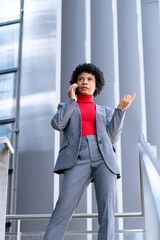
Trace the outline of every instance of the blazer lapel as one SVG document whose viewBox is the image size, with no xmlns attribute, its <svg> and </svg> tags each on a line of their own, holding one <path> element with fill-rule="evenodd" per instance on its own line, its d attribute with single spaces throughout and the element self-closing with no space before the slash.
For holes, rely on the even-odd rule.
<svg viewBox="0 0 160 240">
<path fill-rule="evenodd" d="M 104 124 L 105 127 L 105 107 L 101 106 L 97 104 L 96 105 L 96 125 L 97 135 L 98 133 L 102 128 L 101 129 L 101 124 Z"/>
<path fill-rule="evenodd" d="M 77 103 L 75 111 L 75 114 L 78 115 L 77 123 L 79 123 L 80 134 L 82 137 L 82 121 L 80 109 L 78 103 Z"/>
</svg>

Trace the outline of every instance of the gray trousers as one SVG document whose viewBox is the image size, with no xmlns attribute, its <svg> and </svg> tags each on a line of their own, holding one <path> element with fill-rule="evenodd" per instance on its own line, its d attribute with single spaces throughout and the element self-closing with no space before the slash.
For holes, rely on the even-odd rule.
<svg viewBox="0 0 160 240">
<path fill-rule="evenodd" d="M 60 191 L 59 197 L 56 205 L 46 230 L 43 240 L 61 240 L 64 238 L 65 232 L 71 219 L 73 213 L 80 200 L 83 193 L 93 178 L 95 188 L 98 210 L 98 219 L 99 225 L 98 240 L 113 240 L 115 228 L 114 223 L 115 201 L 115 192 L 116 174 L 114 174 L 109 170 L 104 161 L 99 150 L 96 138 L 96 136 L 90 135 L 82 138 L 81 145 L 76 165 L 72 168 L 64 171 L 64 176 Z"/>
</svg>

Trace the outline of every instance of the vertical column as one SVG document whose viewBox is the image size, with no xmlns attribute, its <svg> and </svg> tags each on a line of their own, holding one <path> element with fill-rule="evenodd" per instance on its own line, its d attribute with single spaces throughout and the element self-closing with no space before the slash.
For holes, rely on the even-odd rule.
<svg viewBox="0 0 160 240">
<path fill-rule="evenodd" d="M 117 0 L 113 0 L 115 1 L 112 1 L 113 22 L 113 46 L 114 64 L 114 94 L 115 105 L 116 107 L 120 100 L 119 77 L 119 63 L 118 44 L 118 28 L 117 4 Z M 122 178 L 118 180 L 117 185 L 117 192 L 116 197 L 117 197 L 116 201 L 117 207 L 117 212 L 123 212 L 123 193 L 122 182 Z M 121 150 L 121 137 L 117 144 L 116 151 L 117 155 L 117 159 L 120 170 L 122 173 L 122 169 Z M 118 219 L 118 229 L 123 229 L 123 219 Z M 123 236 L 120 236 L 121 240 L 123 239 Z"/>
<path fill-rule="evenodd" d="M 86 0 L 85 4 L 86 22 L 86 33 L 85 50 L 85 54 L 86 54 L 85 58 L 85 62 L 90 63 L 91 61 L 91 2 L 90 0 Z M 92 213 L 92 184 L 89 184 L 88 188 L 87 189 L 87 213 Z M 87 230 L 90 231 L 92 230 L 92 219 L 87 219 Z M 92 236 L 90 235 L 86 236 L 89 237 L 86 239 L 92 239 Z"/>
<path fill-rule="evenodd" d="M 61 77 L 61 102 L 66 102 L 68 98 L 68 91 L 69 83 L 72 73 L 76 66 L 85 62 L 90 62 L 90 5 L 90 1 L 82 0 L 81 1 L 77 0 L 69 0 L 67 1 L 63 0 L 62 3 L 62 46 Z M 76 212 L 89 212 L 92 208 L 90 204 L 91 202 L 91 191 L 90 187 L 84 194 L 82 198 L 77 207 Z M 77 220 L 75 221 L 71 221 L 68 230 L 72 230 L 77 229 L 86 231 L 87 228 L 91 228 L 91 221 L 83 220 Z"/>
<path fill-rule="evenodd" d="M 78 64 L 84 63 L 86 60 L 86 23 L 85 0 L 77 1 L 79 0 L 71 0 L 65 1 L 66 0 L 62 1 L 62 49 L 61 74 L 62 72 L 61 79 L 62 83 L 61 88 L 61 101 L 64 102 L 68 99 L 68 93 L 67 95 L 69 84 L 69 83 L 72 72 Z"/>
<path fill-rule="evenodd" d="M 141 100 L 140 98 L 141 104 L 141 114 L 142 118 L 141 123 L 141 130 L 145 138 L 146 139 L 147 139 L 147 135 L 146 118 L 146 109 L 145 92 L 145 86 L 144 69 L 144 63 L 143 46 L 143 42 L 142 25 L 142 15 L 141 4 L 141 0 L 136 0 L 137 17 L 137 28 L 138 46 L 139 58 L 140 80 L 139 78 L 140 84 L 140 94 Z"/>
<path fill-rule="evenodd" d="M 140 189 L 139 176 L 139 164 L 137 148 L 137 142 L 138 136 L 142 131 L 145 136 L 146 134 L 146 125 L 145 102 L 144 74 L 143 69 L 143 49 L 142 38 L 141 15 L 141 5 L 140 1 L 130 1 L 122 0 L 118 2 L 118 18 L 119 40 L 119 63 L 120 83 L 120 87 L 121 97 L 126 94 L 133 94 L 134 90 L 136 93 L 136 98 L 132 106 L 127 111 L 124 127 L 122 135 L 122 164 L 123 170 L 122 175 L 123 187 L 124 211 L 140 211 L 141 209 Z M 125 227 L 132 227 L 136 228 L 141 226 L 139 221 L 136 219 L 129 223 L 129 220 L 125 220 Z"/>
<path fill-rule="evenodd" d="M 160 155 L 160 143 L 159 138 L 160 126 L 159 121 L 160 123 L 160 113 L 159 108 L 160 96 L 159 92 L 160 86 L 160 44 L 160 2 L 152 0 L 142 0 L 142 17 L 143 35 L 144 57 L 144 65 L 145 79 L 146 103 L 147 109 L 146 107 L 147 123 L 148 141 L 157 146 L 158 151 L 158 155 Z"/>
<path fill-rule="evenodd" d="M 40 1 L 36 0 L 26 0 L 24 6 L 23 37 L 22 66 L 21 87 L 19 125 L 18 158 L 18 172 L 17 213 L 51 213 L 53 209 L 53 169 L 55 148 L 54 137 L 54 131 L 52 128 L 50 123 L 56 107 L 56 89 L 55 85 L 56 73 L 56 53 L 57 49 L 56 43 L 57 25 L 56 27 L 57 15 L 57 0 L 44 0 Z M 46 221 L 40 221 L 42 223 L 26 221 L 22 226 L 21 230 L 25 232 L 35 230 L 40 231 L 44 230 L 46 225 Z"/>
<path fill-rule="evenodd" d="M 18 140 L 19 134 L 18 136 L 19 130 L 19 118 L 20 100 L 20 92 L 21 74 L 22 56 L 22 50 L 23 32 L 23 18 L 24 4 L 24 0 L 21 0 L 20 3 L 20 24 L 19 29 L 20 27 L 19 34 L 18 53 L 18 69 L 16 81 L 16 97 L 15 102 L 16 100 L 15 119 L 15 124 L 14 129 L 15 127 L 14 138 L 14 145 L 15 153 L 13 157 L 12 167 L 14 170 L 12 178 L 11 187 L 11 197 L 10 201 L 11 201 L 10 213 L 12 214 L 16 213 L 17 194 L 17 189 L 18 171 Z"/>
<path fill-rule="evenodd" d="M 92 62 L 96 64 L 104 73 L 106 80 L 106 84 L 104 89 L 100 95 L 96 97 L 97 103 L 111 107 L 116 107 L 119 102 L 119 70 L 118 47 L 118 37 L 117 14 L 117 0 L 111 1 L 106 1 L 104 0 L 99 2 L 94 0 L 92 2 L 92 45 L 91 43 L 92 50 Z M 123 211 L 122 190 L 122 180 L 118 180 L 117 189 L 117 211 L 121 212 Z M 116 147 L 116 150 L 118 158 L 118 163 L 121 170 L 121 147 L 120 140 Z M 123 228 L 123 221 L 119 221 L 119 227 Z"/>
<path fill-rule="evenodd" d="M 55 104 L 55 113 L 57 110 L 57 106 L 59 102 L 60 104 L 61 98 L 61 35 L 62 17 L 62 0 L 58 0 L 60 1 L 57 1 L 57 35 L 56 46 L 56 74 L 55 91 L 56 95 Z M 59 175 L 55 174 L 54 175 L 54 185 L 53 204 L 54 208 L 55 206 L 55 205 L 57 201 L 59 193 Z M 57 155 L 59 150 L 60 136 L 59 132 L 55 130 L 54 135 L 54 161 L 56 161 Z"/>
<path fill-rule="evenodd" d="M 114 49 L 114 47 L 116 43 L 115 35 L 113 10 L 112 9 L 112 4 L 114 5 L 111 0 L 107 1 L 103 0 L 99 2 L 95 0 L 93 0 L 92 3 L 91 11 L 92 17 L 91 34 L 92 44 L 91 42 L 92 62 L 94 63 L 103 71 L 106 79 L 106 84 L 104 89 L 100 95 L 96 97 L 96 101 L 101 104 L 110 106 L 111 107 L 116 107 L 114 106 L 118 103 L 115 103 L 115 86 L 117 82 L 116 80 L 115 82 L 115 68 L 116 64 L 115 60 L 117 61 L 115 58 L 115 53 L 116 49 Z"/>
</svg>

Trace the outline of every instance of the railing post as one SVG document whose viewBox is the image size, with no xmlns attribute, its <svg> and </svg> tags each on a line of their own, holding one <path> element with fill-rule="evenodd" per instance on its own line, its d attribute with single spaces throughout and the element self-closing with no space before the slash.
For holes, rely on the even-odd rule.
<svg viewBox="0 0 160 240">
<path fill-rule="evenodd" d="M 21 220 L 19 218 L 17 225 L 17 240 L 20 240 L 20 236 L 21 234 L 20 230 L 21 226 Z"/>
<path fill-rule="evenodd" d="M 5 239 L 5 225 L 6 213 L 7 195 L 8 175 L 8 170 L 9 150 L 10 150 L 12 154 L 14 151 L 8 139 L 3 137 L 1 138 L 0 136 L 0 239 L 3 240 Z"/>
</svg>

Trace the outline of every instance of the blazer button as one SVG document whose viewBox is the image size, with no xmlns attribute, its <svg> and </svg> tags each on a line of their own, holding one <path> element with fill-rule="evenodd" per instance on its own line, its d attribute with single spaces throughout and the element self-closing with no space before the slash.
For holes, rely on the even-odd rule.
<svg viewBox="0 0 160 240">
<path fill-rule="evenodd" d="M 100 140 L 97 142 L 100 144 L 102 144 L 102 141 Z"/>
</svg>

